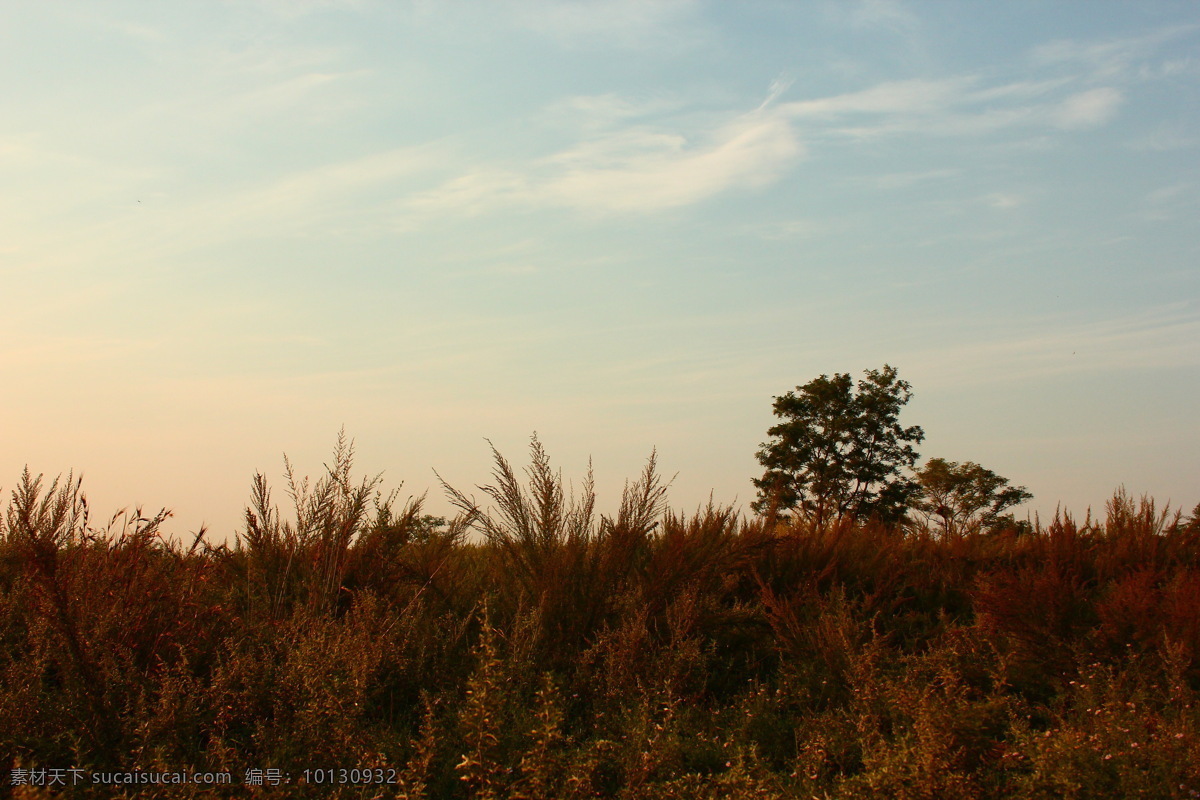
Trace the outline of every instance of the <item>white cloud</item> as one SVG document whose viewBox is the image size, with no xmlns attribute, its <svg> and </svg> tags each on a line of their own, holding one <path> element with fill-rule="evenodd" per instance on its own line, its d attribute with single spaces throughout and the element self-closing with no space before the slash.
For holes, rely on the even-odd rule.
<svg viewBox="0 0 1200 800">
<path fill-rule="evenodd" d="M 603 127 L 630 119 L 658 114 L 679 108 L 679 101 L 662 98 L 632 99 L 612 93 L 595 95 L 582 95 L 572 96 L 551 105 L 548 111 L 550 116 L 564 116 L 573 122 L 581 122 L 585 125 Z"/>
<path fill-rule="evenodd" d="M 15 374 L 25 371 L 67 366 L 78 367 L 102 364 L 106 370 L 113 364 L 127 363 L 131 360 L 161 346 L 161 340 L 144 338 L 127 338 L 59 335 L 40 338 L 30 343 L 13 343 L 0 351 L 0 368 L 11 371 Z"/>
<path fill-rule="evenodd" d="M 984 202 L 991 207 L 998 210 L 1009 210 L 1020 206 L 1025 203 L 1025 198 L 1020 195 L 1012 193 L 991 193 L 984 198 Z"/>
<path fill-rule="evenodd" d="M 1141 210 L 1138 215 L 1141 219 L 1149 221 L 1163 221 L 1179 219 L 1183 214 L 1194 214 L 1195 185 L 1191 183 L 1183 182 L 1162 187 L 1150 192 L 1143 197 Z"/>
<path fill-rule="evenodd" d="M 629 48 L 664 47 L 673 50 L 697 44 L 703 37 L 683 25 L 696 6 L 695 0 L 575 0 L 571 3 L 552 0 L 522 1 L 506 4 L 507 15 L 520 26 L 536 31 L 566 46 L 615 46 Z"/>
<path fill-rule="evenodd" d="M 211 237 L 213 231 L 224 231 L 235 236 L 250 230 L 292 231 L 302 229 L 317 219 L 327 219 L 363 192 L 395 191 L 398 184 L 406 178 L 435 167 L 445 156 L 433 147 L 400 148 L 298 172 L 240 192 L 206 199 L 172 214 L 171 218 L 180 225 L 198 229 L 202 236 Z M 170 236 L 188 236 L 184 231 L 167 229 Z"/>
<path fill-rule="evenodd" d="M 1139 67 L 1138 77 L 1144 80 L 1153 80 L 1195 73 L 1199 64 L 1189 56 L 1176 59 L 1169 59 L 1156 64 L 1146 64 Z"/>
<path fill-rule="evenodd" d="M 1087 68 L 1093 76 L 1110 77 L 1127 73 L 1138 60 L 1147 57 L 1165 43 L 1193 32 L 1199 25 L 1181 25 L 1164 28 L 1147 34 L 1098 42 L 1065 39 L 1049 42 L 1032 49 L 1031 59 L 1036 66 L 1065 65 L 1081 65 Z"/>
<path fill-rule="evenodd" d="M 1155 152 L 1166 152 L 1197 147 L 1200 143 L 1200 138 L 1193 133 L 1192 129 L 1186 126 L 1175 124 L 1161 124 L 1149 133 L 1134 140 L 1129 145 L 1132 149 Z"/>
<path fill-rule="evenodd" d="M 1162 187 L 1147 194 L 1144 201 L 1151 204 L 1160 204 L 1173 202 L 1193 188 L 1192 184 L 1184 182 Z"/>
<path fill-rule="evenodd" d="M 434 146 L 396 149 L 293 173 L 237 189 L 222 186 L 217 192 L 194 198 L 169 196 L 142 204 L 127 198 L 125 206 L 100 220 L 64 228 L 61 223 L 43 224 L 32 241 L 26 232 L 26 251 L 48 261 L 57 270 L 71 270 L 96 262 L 152 264 L 169 261 L 170 257 L 194 248 L 255 236 L 303 233 L 320 223 L 327 234 L 347 234 L 359 236 L 370 229 L 392 230 L 395 224 L 387 216 L 393 210 L 385 205 L 368 214 L 354 208 L 363 195 L 401 195 L 409 178 L 444 163 L 446 155 Z M 104 186 L 112 194 L 110 183 Z"/>
<path fill-rule="evenodd" d="M 120 21 L 108 23 L 109 29 L 141 43 L 159 44 L 165 42 L 167 38 L 163 31 L 158 28 L 136 22 Z"/>
<path fill-rule="evenodd" d="M 814 135 L 829 134 L 857 139 L 866 139 L 889 135 L 913 134 L 947 136 L 979 136 L 1002 130 L 1020 127 L 1041 127 L 1074 130 L 1100 126 L 1113 118 L 1124 99 L 1122 91 L 1111 87 L 1100 87 L 1063 97 L 1054 97 L 1056 91 L 1073 83 L 1071 78 L 1018 82 L 979 88 L 980 78 L 968 75 L 936 80 L 889 81 L 858 91 L 828 97 L 784 103 L 779 106 L 780 112 L 805 123 Z M 829 125 L 844 119 L 853 120 L 852 124 Z"/>
<path fill-rule="evenodd" d="M 903 33 L 911 32 L 919 26 L 919 21 L 915 14 L 896 0 L 862 0 L 855 7 L 851 15 L 852 22 L 858 27 L 882 27 Z"/>
<path fill-rule="evenodd" d="M 220 79 L 240 82 L 249 85 L 257 85 L 265 81 L 312 73 L 332 72 L 343 56 L 336 48 L 322 47 L 280 46 L 275 44 L 256 42 L 245 46 L 201 52 L 195 55 L 196 64 Z"/>
<path fill-rule="evenodd" d="M 492 208 L 517 204 L 566 206 L 593 212 L 655 211 L 690 205 L 727 191 L 769 184 L 808 153 L 803 139 L 839 138 L 864 139 L 898 135 L 981 136 L 1018 128 L 1069 131 L 1100 126 L 1113 118 L 1124 99 L 1118 88 L 1098 87 L 1063 97 L 1061 90 L 1074 82 L 1069 78 L 1013 82 L 989 87 L 975 74 L 932 80 L 889 81 L 857 91 L 820 98 L 777 102 L 787 88 L 782 79 L 773 84 L 768 99 L 755 110 L 725 122 L 652 124 L 648 121 L 676 109 L 678 103 L 658 99 L 633 101 L 614 94 L 573 97 L 555 104 L 547 111 L 553 120 L 575 120 L 579 141 L 547 157 L 518 166 L 487 166 L 466 172 L 412 199 L 409 207 L 425 211 L 454 209 L 471 214 Z M 928 174 L 897 174 L 879 181 L 880 188 L 893 188 L 932 177 L 945 177 L 945 170 Z M 1021 197 L 996 194 L 986 201 L 995 208 L 1012 208 L 1024 202 Z"/>
<path fill-rule="evenodd" d="M 935 169 L 918 172 L 898 172 L 881 174 L 863 178 L 856 178 L 850 179 L 853 184 L 866 184 L 878 190 L 890 190 L 907 188 L 910 186 L 935 180 L 942 180 L 955 177 L 961 173 L 959 169 Z"/>
<path fill-rule="evenodd" d="M 779 106 L 782 112 L 794 117 L 833 117 L 848 114 L 909 114 L 938 112 L 962 100 L 965 89 L 977 81 L 971 77 L 959 77 L 935 81 L 915 80 L 886 82 L 864 90 L 812 100 L 791 102 Z"/>
<path fill-rule="evenodd" d="M 295 76 L 268 86 L 264 86 L 247 92 L 237 97 L 238 102 L 227 107 L 227 111 L 240 112 L 244 114 L 252 113 L 260 116 L 298 107 L 305 103 L 311 102 L 310 95 L 340 81 L 365 77 L 372 73 L 368 70 L 359 70 L 344 72 L 311 72 Z"/>
<path fill-rule="evenodd" d="M 850 227 L 846 220 L 827 218 L 800 218 L 754 224 L 744 228 L 745 232 L 769 240 L 788 240 L 805 241 L 825 237 L 841 235 Z"/>
<path fill-rule="evenodd" d="M 759 109 L 707 131 L 699 130 L 692 135 L 643 126 L 590 132 L 581 142 L 519 169 L 483 168 L 462 174 L 411 199 L 410 208 L 422 211 L 455 209 L 466 214 L 513 204 L 564 206 L 592 212 L 655 211 L 692 204 L 732 189 L 761 186 L 774 180 L 806 152 L 786 116 L 769 109 Z M 606 98 L 603 113 L 623 113 L 620 101 Z"/>
<path fill-rule="evenodd" d="M 576 207 L 615 211 L 654 210 L 691 204 L 731 188 L 768 184 L 805 151 L 788 122 L 775 115 L 752 115 L 720 130 L 712 143 L 690 148 L 683 136 L 651 134 L 623 142 L 595 142 L 556 157 L 557 162 L 571 164 L 565 172 L 548 182 L 545 188 L 546 195 Z"/>
<path fill-rule="evenodd" d="M 1053 122 L 1057 127 L 1069 130 L 1094 127 L 1104 124 L 1114 117 L 1119 106 L 1123 100 L 1121 92 L 1110 87 L 1103 87 L 1072 95 L 1062 102 L 1052 115 Z"/>
<path fill-rule="evenodd" d="M 1155 368 L 1180 369 L 1200 365 L 1200 317 L 1187 307 L 1177 304 L 1125 317 L 1056 327 L 1040 326 L 1036 335 L 983 342 L 975 340 L 913 354 L 918 370 L 923 364 L 936 365 L 930 372 L 938 375 L 938 381 L 950 385 L 984 384 L 1044 375 L 1085 372 L 1102 372 Z"/>
<path fill-rule="evenodd" d="M 257 0 L 257 6 L 275 15 L 288 20 L 305 16 L 310 14 L 341 10 L 359 10 L 364 8 L 369 4 L 364 0 Z"/>
<path fill-rule="evenodd" d="M 1036 81 L 1019 81 L 979 90 L 971 93 L 967 98 L 972 102 L 981 103 L 1017 98 L 1021 99 L 1045 96 L 1057 89 L 1074 82 L 1074 78 L 1068 77 Z"/>
<path fill-rule="evenodd" d="M 267 194 L 312 199 L 394 180 L 398 178 L 433 166 L 441 157 L 436 147 L 412 147 L 393 149 L 312 169 L 288 178 L 267 190 Z"/>
<path fill-rule="evenodd" d="M 829 129 L 830 133 L 854 139 L 868 140 L 890 135 L 954 136 L 981 136 L 1036 121 L 1034 111 L 1029 108 L 991 109 L 974 113 L 961 113 L 948 110 L 938 114 L 908 115 L 893 115 L 871 120 L 855 125 L 841 126 Z"/>
<path fill-rule="evenodd" d="M 517 171 L 486 168 L 478 171 L 466 173 L 447 181 L 436 188 L 416 194 L 408 201 L 411 209 L 422 212 L 436 212 L 451 211 L 471 215 L 503 205 L 524 204 L 531 200 L 532 194 L 526 177 Z"/>
<path fill-rule="evenodd" d="M 793 82 L 793 79 L 785 75 L 781 74 L 771 81 L 767 96 L 756 110 L 761 111 L 771 105 L 789 89 Z"/>
</svg>

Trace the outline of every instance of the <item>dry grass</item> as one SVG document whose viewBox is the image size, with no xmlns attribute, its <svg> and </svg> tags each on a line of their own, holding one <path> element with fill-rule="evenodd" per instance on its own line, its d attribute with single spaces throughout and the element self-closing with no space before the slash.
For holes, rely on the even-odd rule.
<svg viewBox="0 0 1200 800">
<path fill-rule="evenodd" d="M 290 516 L 275 507 L 267 480 L 255 476 L 244 530 L 233 547 L 209 545 L 201 532 L 187 546 L 162 537 L 166 513 L 117 515 L 103 528 L 92 527 L 80 483 L 21 476 L 0 527 L 0 770 L 56 768 L 231 771 L 233 788 L 76 787 L 66 792 L 12 786 L 14 796 L 242 796 L 245 770 L 272 768 L 291 774 L 291 785 L 256 789 L 258 796 L 481 798 L 1100 797 L 1195 797 L 1200 791 L 1200 523 L 1118 492 L 1100 521 L 1061 514 L 1049 523 L 946 536 L 913 524 L 779 522 L 712 505 L 687 515 L 669 511 L 653 456 L 612 517 L 596 513 L 590 475 L 573 498 L 535 438 L 524 479 L 499 453 L 484 503 L 447 486 L 461 514 L 448 522 L 423 515 L 421 497 L 400 506 L 371 479 L 353 478 L 353 447 L 342 438 L 324 475 L 313 484 L 287 471 Z M 395 782 L 385 786 L 318 786 L 303 782 L 304 769 L 377 769 Z"/>
</svg>

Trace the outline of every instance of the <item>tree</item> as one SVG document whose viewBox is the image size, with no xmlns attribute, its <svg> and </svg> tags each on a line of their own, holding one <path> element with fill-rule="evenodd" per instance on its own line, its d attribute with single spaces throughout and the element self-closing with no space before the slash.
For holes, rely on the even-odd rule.
<svg viewBox="0 0 1200 800">
<path fill-rule="evenodd" d="M 1200 503 L 1197 504 L 1185 522 L 1185 530 L 1200 532 Z"/>
<path fill-rule="evenodd" d="M 1002 512 L 1033 497 L 1023 486 L 1012 487 L 1008 480 L 973 462 L 958 463 L 939 458 L 932 458 L 915 474 L 922 493 L 913 505 L 917 513 L 923 515 L 926 525 L 931 525 L 937 519 L 945 535 L 976 531 L 992 527 L 1011 517 Z"/>
<path fill-rule="evenodd" d="M 783 421 L 767 430 L 771 438 L 756 455 L 766 470 L 762 478 L 754 481 L 760 495 L 752 507 L 758 512 L 798 510 L 802 516 L 819 524 L 848 515 L 894 521 L 901 519 L 918 490 L 916 483 L 901 472 L 912 468 L 919 456 L 912 445 L 921 443 L 925 432 L 918 426 L 903 428 L 898 421 L 900 410 L 911 398 L 911 385 L 899 379 L 895 368 L 885 364 L 881 370 L 867 370 L 855 389 L 849 374 L 824 375 L 774 400 L 773 413 Z"/>
</svg>

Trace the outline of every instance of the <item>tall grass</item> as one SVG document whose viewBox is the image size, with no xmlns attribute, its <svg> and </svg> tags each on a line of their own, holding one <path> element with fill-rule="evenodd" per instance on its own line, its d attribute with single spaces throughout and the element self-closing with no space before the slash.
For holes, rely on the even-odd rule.
<svg viewBox="0 0 1200 800">
<path fill-rule="evenodd" d="M 162 534 L 169 514 L 121 513 L 94 527 L 80 481 L 20 476 L 0 526 L 0 779 L 17 796 L 243 796 L 247 769 L 280 769 L 292 783 L 253 789 L 263 797 L 587 798 L 594 797 L 1193 797 L 1200 793 L 1200 522 L 1118 491 L 1101 520 L 1058 513 L 1052 521 L 945 536 L 915 523 L 785 521 L 710 504 L 687 514 L 669 510 L 653 454 L 612 516 L 597 513 L 591 475 L 574 495 L 535 437 L 524 475 L 495 450 L 493 480 L 472 494 L 445 486 L 460 515 L 448 521 L 427 516 L 420 497 L 401 503 L 374 478 L 353 475 L 353 445 L 342 436 L 320 478 L 309 482 L 285 462 L 286 515 L 276 504 L 267 478 L 254 475 L 243 529 L 232 545 L 212 545 L 201 530 L 184 544 Z M 233 787 L 58 787 L 9 786 L 14 769 L 231 771 Z M 388 786 L 306 784 L 304 769 L 380 769 Z"/>
</svg>

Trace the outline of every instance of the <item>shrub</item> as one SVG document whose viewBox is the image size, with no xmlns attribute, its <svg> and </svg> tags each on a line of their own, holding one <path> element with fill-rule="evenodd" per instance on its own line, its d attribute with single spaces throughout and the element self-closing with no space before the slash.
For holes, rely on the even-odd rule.
<svg viewBox="0 0 1200 800">
<path fill-rule="evenodd" d="M 404 504 L 351 474 L 353 448 L 342 436 L 324 477 L 312 485 L 287 471 L 294 518 L 283 519 L 262 476 L 254 477 L 245 529 L 233 547 L 208 544 L 203 530 L 184 543 L 162 535 L 168 512 L 116 514 L 105 527 L 92 527 L 80 482 L 21 477 L 0 524 L 0 769 L 229 770 L 235 783 L 224 789 L 190 787 L 185 796 L 242 796 L 245 770 L 276 767 L 293 775 L 292 784 L 256 788 L 261 797 L 587 798 L 598 797 L 1190 797 L 1199 790 L 1200 534 L 1192 523 L 1118 492 L 1103 521 L 1058 515 L 1050 524 L 939 537 L 900 523 L 742 518 L 735 509 L 711 504 L 690 514 L 668 511 L 653 456 L 612 517 L 595 513 L 590 479 L 574 499 L 535 438 L 525 483 L 498 452 L 488 508 L 451 489 L 462 514 L 450 521 L 428 518 L 418 497 Z M 304 769 L 384 768 L 395 784 L 333 787 L 305 783 Z M 74 788 L 70 796 L 108 796 L 111 787 Z M 43 787 L 11 786 L 15 796 L 44 796 Z M 124 796 L 161 796 L 145 787 L 128 789 Z"/>
</svg>

